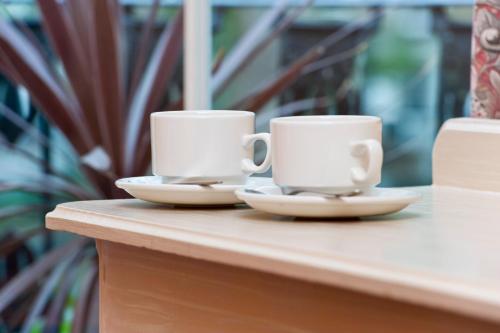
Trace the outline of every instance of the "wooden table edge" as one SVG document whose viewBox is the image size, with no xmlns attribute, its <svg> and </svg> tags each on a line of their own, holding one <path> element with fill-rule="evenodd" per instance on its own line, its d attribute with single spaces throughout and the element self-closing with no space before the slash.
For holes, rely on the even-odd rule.
<svg viewBox="0 0 500 333">
<path fill-rule="evenodd" d="M 101 240 L 109 241 L 212 262 L 247 268 L 297 279 L 358 291 L 390 299 L 437 308 L 469 316 L 500 322 L 500 291 L 443 279 L 429 274 L 416 275 L 415 272 L 399 270 L 389 267 L 369 265 L 361 262 L 342 260 L 342 258 L 322 257 L 296 252 L 290 257 L 290 250 L 267 246 L 263 244 L 238 241 L 209 234 L 196 233 L 165 226 L 141 225 L 141 231 L 133 230 L 136 223 L 133 219 L 122 219 L 117 222 L 116 218 L 103 214 L 99 214 L 73 208 L 68 204 L 59 204 L 55 210 L 46 216 L 46 225 L 49 229 L 69 232 Z M 100 224 L 94 223 L 96 216 L 100 218 Z M 148 242 L 144 242 L 144 237 L 138 237 L 148 235 Z M 167 231 L 168 237 L 158 236 Z"/>
</svg>

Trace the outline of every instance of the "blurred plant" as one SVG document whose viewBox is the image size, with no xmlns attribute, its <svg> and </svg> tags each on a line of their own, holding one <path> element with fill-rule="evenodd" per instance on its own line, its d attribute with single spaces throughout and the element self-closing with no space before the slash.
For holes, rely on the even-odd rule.
<svg viewBox="0 0 500 333">
<path fill-rule="evenodd" d="M 153 0 L 149 14 L 141 26 L 139 38 L 132 48 L 126 44 L 130 26 L 126 24 L 123 7 L 115 0 L 38 0 L 44 31 L 56 57 L 51 57 L 40 40 L 23 23 L 0 18 L 0 72 L 27 91 L 37 109 L 67 138 L 74 150 L 77 164 L 91 186 L 48 165 L 44 177 L 22 181 L 4 180 L 0 183 L 0 193 L 22 192 L 50 195 L 49 206 L 23 203 L 0 208 L 0 220 L 29 212 L 49 209 L 54 203 L 78 199 L 117 198 L 125 195 L 113 186 L 117 178 L 141 175 L 147 172 L 150 162 L 148 118 L 152 111 L 182 109 L 182 100 L 175 91 L 181 90 L 176 74 L 182 49 L 182 9 L 177 13 L 155 41 L 154 34 L 160 0 Z M 38 256 L 29 247 L 31 239 L 50 233 L 41 227 L 23 232 L 6 234 L 0 243 L 0 256 L 6 263 L 5 277 L 0 282 L 0 315 L 6 330 L 54 332 L 64 330 L 65 325 L 72 325 L 72 332 L 96 331 L 97 282 L 96 255 L 89 241 L 74 237 L 61 246 L 49 247 Z M 285 1 L 279 1 L 264 13 L 224 57 L 224 50 L 218 50 L 213 67 L 213 93 L 216 98 L 254 58 L 291 25 L 294 21 L 313 1 L 309 0 L 302 6 L 288 9 Z M 327 49 L 351 34 L 371 24 L 381 16 L 380 10 L 351 23 L 327 37 L 261 85 L 231 108 L 259 111 L 303 75 L 324 67 L 324 61 L 331 63 L 335 58 L 325 57 Z M 0 115 L 42 146 L 51 145 L 50 139 L 8 106 L 0 103 Z M 44 159 L 0 133 L 0 145 L 17 153 L 36 164 L 44 164 Z M 319 97 L 304 104 L 326 104 L 324 97 Z M 304 107 L 301 103 L 285 108 L 291 113 Z M 64 152 L 68 160 L 76 160 Z"/>
</svg>

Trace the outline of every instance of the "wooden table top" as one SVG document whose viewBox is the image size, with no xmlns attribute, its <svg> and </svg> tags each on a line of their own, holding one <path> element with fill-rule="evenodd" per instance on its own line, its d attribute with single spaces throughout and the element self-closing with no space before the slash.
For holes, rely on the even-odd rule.
<svg viewBox="0 0 500 333">
<path fill-rule="evenodd" d="M 237 209 L 192 209 L 167 207 L 134 200 L 111 200 L 76 202 L 61 204 L 47 216 L 47 228 L 66 231 L 86 236 L 214 262 L 249 268 L 299 279 L 351 289 L 380 296 L 443 309 L 482 318 L 500 321 L 500 193 L 484 192 L 447 187 L 416 187 L 414 190 L 423 194 L 421 201 L 396 214 L 362 219 L 324 221 L 279 217 L 261 213 L 243 206 Z"/>
</svg>

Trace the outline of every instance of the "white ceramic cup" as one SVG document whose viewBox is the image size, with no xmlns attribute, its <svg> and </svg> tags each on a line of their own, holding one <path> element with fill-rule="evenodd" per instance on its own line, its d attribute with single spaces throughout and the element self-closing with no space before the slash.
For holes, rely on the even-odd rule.
<svg viewBox="0 0 500 333">
<path fill-rule="evenodd" d="M 357 191 L 365 191 L 380 182 L 383 153 L 381 142 L 382 125 L 380 118 L 368 116 L 297 116 L 291 117 L 276 118 L 271 120 L 273 179 L 275 183 L 286 191 L 307 191 L 332 194 L 345 194 Z"/>
<path fill-rule="evenodd" d="M 153 113 L 150 118 L 151 123 L 152 165 L 154 175 L 163 176 L 164 182 L 193 181 L 222 181 L 228 184 L 244 184 L 250 174 L 268 171 L 271 163 L 270 135 L 266 133 L 254 134 L 255 115 L 251 112 L 243 111 L 215 110 L 205 111 L 170 111 Z M 253 161 L 254 152 L 253 145 L 256 140 L 263 140 L 267 146 L 267 154 L 263 164 L 255 165 Z"/>
</svg>

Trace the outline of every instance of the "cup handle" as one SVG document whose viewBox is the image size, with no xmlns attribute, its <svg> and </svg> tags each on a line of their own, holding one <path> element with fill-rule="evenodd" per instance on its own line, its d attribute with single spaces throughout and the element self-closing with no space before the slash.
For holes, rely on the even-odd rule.
<svg viewBox="0 0 500 333">
<path fill-rule="evenodd" d="M 351 169 L 351 178 L 354 184 L 359 185 L 369 185 L 373 180 L 377 178 L 377 174 L 379 173 L 382 166 L 383 158 L 383 150 L 380 142 L 373 139 L 367 139 L 369 140 L 356 141 L 351 143 L 351 155 L 358 158 L 362 158 L 368 155 L 368 166 L 366 170 L 361 167 L 355 167 Z"/>
<path fill-rule="evenodd" d="M 264 173 L 270 168 L 271 164 L 271 137 L 269 133 L 259 133 L 257 134 L 244 135 L 242 140 L 242 144 L 245 149 L 249 149 L 256 141 L 261 140 L 265 142 L 267 151 L 266 156 L 264 160 L 260 165 L 256 165 L 253 160 L 246 158 L 242 160 L 241 169 L 242 167 L 243 172 L 250 174 L 255 173 Z"/>
</svg>

